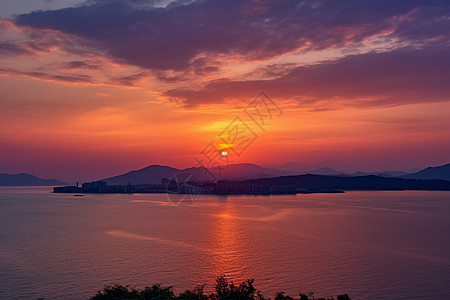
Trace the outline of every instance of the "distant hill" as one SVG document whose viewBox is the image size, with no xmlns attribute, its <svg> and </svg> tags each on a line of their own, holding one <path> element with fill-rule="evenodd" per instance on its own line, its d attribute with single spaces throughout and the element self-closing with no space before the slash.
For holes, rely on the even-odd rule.
<svg viewBox="0 0 450 300">
<path fill-rule="evenodd" d="M 306 174 L 321 175 L 327 175 L 345 177 L 357 177 L 373 175 L 380 175 L 383 177 L 401 177 L 411 179 L 450 179 L 449 172 L 450 164 L 445 166 L 447 171 L 443 172 L 442 167 L 434 168 L 428 168 L 422 171 L 408 175 L 404 172 L 398 172 L 392 171 L 363 173 L 365 172 L 357 172 L 349 174 L 325 167 L 310 170 L 298 171 L 282 171 L 272 168 L 268 168 L 253 164 L 246 163 L 240 164 L 231 164 L 227 167 L 220 170 L 220 176 L 216 176 L 216 180 L 245 180 L 263 178 L 270 178 L 289 175 L 302 175 Z M 166 166 L 156 165 L 152 165 L 141 169 L 128 172 L 127 173 L 104 179 L 102 180 L 111 185 L 144 184 L 160 184 L 163 178 L 171 178 L 177 174 L 184 173 L 192 174 L 197 181 L 209 181 L 212 179 L 206 173 L 204 168 L 198 168 L 196 167 L 184 169 L 179 169 Z M 437 175 L 425 178 L 422 172 L 431 169 L 433 174 L 437 168 Z M 219 174 L 217 167 L 211 169 L 213 174 Z M 408 177 L 415 174 L 419 174 L 418 177 Z M 295 164 L 289 164 L 291 167 Z"/>
<path fill-rule="evenodd" d="M 391 178 L 371 175 L 367 176 L 350 177 L 338 176 L 313 175 L 309 174 L 307 175 L 285 176 L 273 178 L 267 178 L 250 180 L 244 181 L 247 183 L 266 185 L 294 185 L 307 191 L 338 190 L 446 190 L 450 190 L 450 181 L 442 180 L 421 180 L 413 179 Z"/>
<path fill-rule="evenodd" d="M 127 185 L 128 183 L 135 184 L 160 184 L 162 179 L 165 178 L 169 179 L 178 174 L 184 174 L 188 173 L 193 175 L 198 181 L 209 181 L 213 179 L 206 173 L 204 168 L 198 168 L 196 167 L 184 169 L 179 169 L 166 166 L 152 165 L 145 168 L 101 180 L 111 185 Z M 284 173 L 274 169 L 265 168 L 254 164 L 245 163 L 243 164 L 232 164 L 220 171 L 216 167 L 211 169 L 213 174 L 222 174 L 216 178 L 219 180 L 239 180 L 260 178 L 273 177 L 284 175 Z"/>
<path fill-rule="evenodd" d="M 318 175 L 322 175 L 345 174 L 341 171 L 335 171 L 341 169 L 343 164 L 336 161 L 328 160 L 324 160 L 326 161 L 322 161 L 312 164 L 304 164 L 296 162 L 292 162 L 280 164 L 264 164 L 264 167 L 279 170 L 286 174 L 300 175 L 301 174 L 312 174 L 321 173 Z"/>
<path fill-rule="evenodd" d="M 408 174 L 407 172 L 397 171 L 392 171 L 374 172 L 365 172 L 357 171 L 359 172 L 355 172 L 348 175 L 353 176 L 361 176 L 374 175 L 378 175 L 386 177 L 400 177 Z"/>
<path fill-rule="evenodd" d="M 226 180 L 231 179 L 236 180 L 251 179 L 260 178 L 275 177 L 279 176 L 286 175 L 286 173 L 275 169 L 262 167 L 258 165 L 249 163 L 243 163 L 239 164 L 231 164 L 227 167 L 222 170 L 219 180 Z M 212 171 L 218 175 L 217 168 L 212 168 Z"/>
<path fill-rule="evenodd" d="M 415 179 L 439 179 L 450 180 L 450 163 L 448 164 L 436 167 L 429 167 L 415 173 L 409 174 L 401 177 L 404 177 L 402 178 Z"/>
<path fill-rule="evenodd" d="M 285 174 L 282 175 L 301 175 L 305 174 L 326 175 L 353 176 L 357 176 L 378 175 L 386 177 L 401 177 L 421 170 L 418 169 L 413 169 L 406 171 L 388 171 L 366 172 L 361 171 L 353 172 L 352 173 L 348 172 L 338 171 L 340 169 L 345 169 L 345 165 L 339 162 L 335 161 L 328 160 L 309 165 L 293 162 L 281 164 L 269 164 L 263 165 L 269 168 L 280 170 Z M 443 178 L 437 178 L 440 179 L 445 179 Z"/>
<path fill-rule="evenodd" d="M 160 184 L 162 178 L 170 178 L 182 170 L 166 166 L 155 165 L 151 165 L 142 169 L 132 171 L 116 176 L 104 179 L 101 180 L 106 182 L 111 185 L 127 185 L 128 183 L 135 184 Z"/>
<path fill-rule="evenodd" d="M 316 170 L 312 170 L 305 172 L 301 172 L 304 174 L 324 175 L 347 175 L 343 172 L 341 172 L 325 167 L 321 167 L 323 168 L 314 169 Z"/>
<path fill-rule="evenodd" d="M 296 162 L 288 162 L 290 163 L 276 164 L 265 164 L 264 166 L 268 168 L 275 169 L 288 173 L 293 174 L 293 173 L 300 174 L 312 169 L 318 168 L 321 166 L 314 166 L 303 164 Z"/>
<path fill-rule="evenodd" d="M 0 174 L 0 186 L 48 186 L 63 185 L 67 183 L 54 179 L 42 179 L 38 177 L 29 174 L 21 173 L 16 175 L 4 174 Z"/>
</svg>

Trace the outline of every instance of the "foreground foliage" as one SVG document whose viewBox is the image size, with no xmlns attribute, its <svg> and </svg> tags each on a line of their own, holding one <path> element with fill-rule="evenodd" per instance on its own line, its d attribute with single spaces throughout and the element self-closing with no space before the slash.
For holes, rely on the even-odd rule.
<svg viewBox="0 0 450 300">
<path fill-rule="evenodd" d="M 253 279 L 249 279 L 239 285 L 228 282 L 225 276 L 219 276 L 216 280 L 214 293 L 209 294 L 205 294 L 204 289 L 205 285 L 198 286 L 192 290 L 187 290 L 175 297 L 172 287 L 162 287 L 159 285 L 154 285 L 151 287 L 145 287 L 142 291 L 128 286 L 117 285 L 105 287 L 103 291 L 99 291 L 91 300 L 176 300 L 174 299 L 183 300 L 270 300 L 270 298 L 264 298 L 260 291 L 255 288 Z M 335 298 L 315 298 L 312 292 L 306 294 L 300 293 L 298 297 L 294 298 L 287 296 L 282 292 L 278 292 L 273 300 L 335 300 L 351 300 L 347 294 L 339 295 Z"/>
</svg>

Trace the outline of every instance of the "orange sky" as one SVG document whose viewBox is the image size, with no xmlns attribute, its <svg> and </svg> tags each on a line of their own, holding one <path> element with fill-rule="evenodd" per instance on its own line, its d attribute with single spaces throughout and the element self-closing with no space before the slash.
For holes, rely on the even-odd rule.
<svg viewBox="0 0 450 300">
<path fill-rule="evenodd" d="M 219 134 L 238 116 L 245 116 L 243 109 L 262 91 L 266 92 L 283 112 L 268 121 L 264 131 L 245 120 L 259 137 L 238 157 L 229 151 L 233 163 L 250 162 L 263 165 L 296 161 L 307 165 L 326 160 L 328 166 L 344 171 L 406 170 L 448 163 L 450 150 L 450 104 L 448 67 L 449 63 L 448 39 L 443 32 L 428 32 L 429 40 L 416 33 L 403 33 L 403 22 L 420 22 L 420 10 L 427 10 L 426 4 L 423 8 L 402 8 L 404 17 L 394 26 L 375 28 L 379 21 L 370 19 L 363 28 L 357 24 L 333 25 L 322 33 L 325 42 L 306 35 L 301 43 L 302 31 L 298 29 L 297 45 L 255 44 L 253 51 L 246 48 L 245 39 L 226 51 L 209 45 L 216 42 L 213 33 L 202 39 L 195 38 L 185 41 L 177 35 L 183 24 L 167 33 L 167 40 L 159 39 L 166 52 L 148 46 L 148 53 L 139 61 L 126 50 L 114 45 L 134 38 L 139 46 L 143 34 L 105 39 L 105 31 L 101 37 L 91 35 L 75 25 L 68 28 L 51 19 L 59 13 L 59 9 L 51 10 L 44 23 L 37 12 L 19 17 L 6 16 L 0 20 L 0 173 L 25 173 L 71 181 L 95 180 L 153 164 L 167 165 L 181 168 L 195 166 L 194 158 L 210 142 L 218 139 Z M 164 13 L 202 14 L 206 9 L 198 3 L 197 7 L 163 7 Z M 186 42 L 186 53 L 170 53 L 172 44 L 178 47 Z M 279 8 L 269 6 L 257 13 L 269 15 Z M 377 16 L 382 21 L 394 18 L 393 14 Z M 94 6 L 86 8 L 95 16 Z M 249 10 L 237 10 L 247 15 Z M 77 13 L 75 9 L 72 13 L 76 20 Z"/>
</svg>

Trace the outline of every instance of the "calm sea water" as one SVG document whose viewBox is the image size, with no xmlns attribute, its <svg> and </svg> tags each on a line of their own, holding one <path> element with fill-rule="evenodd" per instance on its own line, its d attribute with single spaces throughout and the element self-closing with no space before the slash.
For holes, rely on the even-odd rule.
<svg viewBox="0 0 450 300">
<path fill-rule="evenodd" d="M 105 195 L 95 194 L 78 197 L 68 194 L 51 194 L 49 188 L 0 188 L 0 299 L 87 299 L 106 285 L 117 283 L 141 288 L 154 283 L 173 285 L 176 293 L 206 282 L 210 291 L 216 275 L 225 274 L 234 282 L 254 277 L 256 286 L 268 297 L 281 289 L 292 296 L 302 292 L 314 291 L 317 296 L 330 296 L 346 292 L 354 299 L 450 299 L 450 192 L 427 192 L 419 191 L 397 192 L 350 192 L 343 194 L 323 194 L 275 196 L 202 196 L 193 207 L 174 207 L 165 194 Z"/>
</svg>

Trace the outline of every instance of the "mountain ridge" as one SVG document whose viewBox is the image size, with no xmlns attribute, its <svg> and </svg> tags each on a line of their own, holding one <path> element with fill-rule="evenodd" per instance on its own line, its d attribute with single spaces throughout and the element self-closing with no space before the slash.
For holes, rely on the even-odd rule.
<svg viewBox="0 0 450 300">
<path fill-rule="evenodd" d="M 245 180 L 263 178 L 271 178 L 292 175 L 303 175 L 307 174 L 318 175 L 329 175 L 347 177 L 378 175 L 383 177 L 412 179 L 437 179 L 450 180 L 450 163 L 442 166 L 426 168 L 418 172 L 411 174 L 399 171 L 365 172 L 360 171 L 349 174 L 329 168 L 325 167 L 302 172 L 284 171 L 272 168 L 268 168 L 250 163 L 241 163 L 239 164 L 231 164 L 223 168 L 214 167 L 210 170 L 214 174 L 220 174 L 220 176 L 216 176 L 215 180 Z M 208 170 L 202 167 L 194 167 L 181 169 L 155 164 L 137 170 L 133 170 L 122 174 L 103 179 L 101 179 L 109 184 L 125 185 L 128 184 L 159 184 L 163 178 L 169 179 L 181 173 L 189 173 L 192 177 L 192 181 L 210 181 L 215 179 L 208 175 Z M 436 171 L 438 169 L 438 175 L 433 175 Z"/>
<path fill-rule="evenodd" d="M 413 179 L 439 179 L 450 180 L 450 163 L 444 165 L 433 167 L 428 167 L 424 169 L 414 173 L 409 174 L 402 176 L 402 178 Z"/>
<path fill-rule="evenodd" d="M 11 174 L 2 173 L 0 176 L 0 186 L 47 186 L 62 185 L 66 184 L 66 183 L 56 179 L 45 179 L 29 174 L 25 173 Z"/>
<path fill-rule="evenodd" d="M 296 175 L 284 176 L 273 178 L 268 178 L 256 179 L 244 181 L 244 183 L 262 185 L 293 185 L 301 188 L 308 192 L 312 192 L 328 190 L 343 190 L 347 191 L 352 190 L 435 190 L 450 191 L 450 181 L 439 179 L 410 179 L 387 177 L 372 175 L 351 177 L 339 176 L 317 175 L 307 174 L 305 175 Z"/>
<path fill-rule="evenodd" d="M 208 173 L 206 169 L 202 167 L 195 167 L 180 169 L 167 166 L 155 165 L 151 165 L 140 169 L 131 171 L 115 176 L 100 180 L 109 183 L 107 184 L 125 185 L 129 183 L 132 184 L 159 184 L 163 178 L 169 179 L 183 173 L 188 173 L 193 176 L 192 180 L 203 181 L 209 181 L 214 180 Z M 266 168 L 250 163 L 243 163 L 241 164 L 231 164 L 227 167 L 220 169 L 217 167 L 213 167 L 210 171 L 214 174 L 220 174 L 216 179 L 227 180 L 244 180 L 248 179 L 274 177 L 283 175 L 283 173 L 277 170 Z"/>
</svg>

